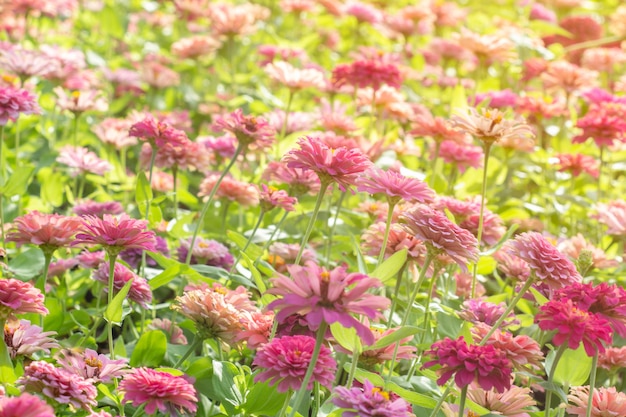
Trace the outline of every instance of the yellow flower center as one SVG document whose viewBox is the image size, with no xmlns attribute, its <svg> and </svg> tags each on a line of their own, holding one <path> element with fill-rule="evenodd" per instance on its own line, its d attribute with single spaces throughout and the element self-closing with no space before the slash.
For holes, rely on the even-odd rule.
<svg viewBox="0 0 626 417">
<path fill-rule="evenodd" d="M 227 290 L 225 287 L 217 286 L 219 287 L 214 287 L 213 290 L 214 292 L 219 294 L 226 295 L 228 291 Z"/>
<path fill-rule="evenodd" d="M 2 74 L 2 80 L 8 83 L 10 83 L 12 84 L 16 81 L 17 77 L 9 74 Z"/>
<path fill-rule="evenodd" d="M 89 366 L 97 368 L 102 368 L 103 365 L 102 362 L 95 357 L 89 357 L 85 359 L 85 363 L 88 367 Z"/>
<path fill-rule="evenodd" d="M 73 90 L 71 94 L 72 98 L 77 99 L 79 98 L 81 94 L 80 91 L 76 90 L 74 92 Z"/>
<path fill-rule="evenodd" d="M 386 400 L 388 401 L 390 398 L 389 393 L 377 387 L 373 387 L 371 391 L 372 395 L 379 394 Z"/>
<path fill-rule="evenodd" d="M 327 271 L 323 271 L 320 276 L 321 280 L 325 283 L 328 283 L 330 279 L 330 273 Z"/>
</svg>

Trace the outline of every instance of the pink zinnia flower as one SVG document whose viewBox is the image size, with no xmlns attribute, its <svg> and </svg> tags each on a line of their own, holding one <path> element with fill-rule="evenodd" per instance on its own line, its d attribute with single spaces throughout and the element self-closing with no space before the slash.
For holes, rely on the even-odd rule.
<svg viewBox="0 0 626 417">
<path fill-rule="evenodd" d="M 97 268 L 101 263 L 105 262 L 105 251 L 99 250 L 100 251 L 91 252 L 87 251 L 83 251 L 74 258 L 82 268 L 93 269 Z"/>
<path fill-rule="evenodd" d="M 82 244 L 100 244 L 109 252 L 119 253 L 123 249 L 133 248 L 151 251 L 156 251 L 155 245 L 156 241 L 154 232 L 146 230 L 147 226 L 147 221 L 131 219 L 128 215 L 124 214 L 117 217 L 105 214 L 102 219 L 89 215 L 83 217 L 83 226 L 81 232 L 76 235 L 76 239 L 73 245 Z"/>
<path fill-rule="evenodd" d="M 228 174 L 222 180 L 215 194 L 215 198 L 223 198 L 232 201 L 236 201 L 241 205 L 251 207 L 258 206 L 260 202 L 260 197 L 258 188 L 253 184 L 237 180 Z M 217 172 L 209 175 L 201 182 L 199 189 L 198 196 L 203 197 L 209 196 L 216 185 L 221 175 Z"/>
<path fill-rule="evenodd" d="M 228 248 L 219 242 L 199 237 L 196 239 L 192 253 L 191 262 L 193 264 L 202 264 L 219 267 L 225 269 L 231 269 L 234 259 Z M 179 262 L 184 262 L 187 256 L 189 250 L 191 238 L 187 239 L 181 239 L 177 254 Z"/>
<path fill-rule="evenodd" d="M 518 97 L 516 94 L 509 89 L 498 91 L 492 91 L 485 93 L 476 94 L 474 105 L 477 105 L 486 100 L 488 101 L 488 106 L 492 108 L 499 109 L 508 107 L 510 108 L 514 107 L 517 101 Z"/>
<path fill-rule="evenodd" d="M 55 417 L 54 409 L 44 401 L 38 397 L 27 393 L 23 393 L 18 397 L 6 397 L 0 398 L 0 415 L 3 417 Z"/>
<path fill-rule="evenodd" d="M 105 111 L 109 108 L 107 102 L 100 96 L 100 92 L 95 90 L 85 90 L 87 91 L 74 90 L 69 94 L 61 87 L 57 87 L 53 89 L 57 96 L 57 105 L 63 110 L 67 110 L 77 115 L 87 111 Z"/>
<path fill-rule="evenodd" d="M 518 257 L 527 262 L 535 277 L 541 280 L 551 289 L 557 289 L 573 283 L 581 281 L 582 279 L 575 266 L 565 255 L 560 252 L 547 240 L 539 232 L 527 232 L 519 235 L 514 239 L 506 243 L 506 249 L 510 254 Z"/>
<path fill-rule="evenodd" d="M 445 253 L 456 262 L 463 271 L 467 272 L 467 263 L 478 261 L 478 243 L 475 237 L 468 231 L 459 227 L 451 221 L 442 213 L 424 205 L 419 205 L 414 208 L 401 214 L 400 219 L 405 230 L 424 242 L 426 246 L 440 253 Z"/>
<path fill-rule="evenodd" d="M 352 0 L 347 4 L 343 7 L 343 13 L 346 15 L 354 16 L 360 23 L 364 22 L 368 23 L 373 24 L 377 23 L 382 20 L 383 14 L 381 11 L 374 6 L 369 4 L 354 0 Z"/>
<path fill-rule="evenodd" d="M 0 126 L 3 126 L 7 124 L 9 120 L 15 122 L 20 114 L 38 114 L 41 110 L 38 105 L 36 96 L 29 92 L 29 91 L 12 87 L 0 87 Z"/>
<path fill-rule="evenodd" d="M 158 148 L 163 146 L 168 143 L 178 145 L 186 143 L 187 135 L 183 131 L 173 128 L 168 124 L 160 121 L 148 113 L 144 119 L 132 125 L 129 131 L 129 136 L 138 138 L 148 142 Z"/>
<path fill-rule="evenodd" d="M 384 85 L 388 85 L 392 87 L 399 88 L 402 82 L 401 74 L 396 65 L 390 63 L 386 63 L 381 60 L 363 60 L 357 61 L 350 64 L 343 64 L 339 65 L 333 70 L 332 77 L 332 83 L 337 88 L 348 85 L 358 88 L 370 87 L 374 90 L 378 90 Z"/>
<path fill-rule="evenodd" d="M 498 110 L 489 108 L 477 110 L 470 107 L 468 115 L 455 115 L 451 120 L 452 124 L 460 130 L 465 132 L 472 136 L 476 139 L 486 143 L 492 143 L 503 139 L 524 138 L 532 138 L 534 135 L 529 125 L 522 120 L 511 120 L 505 118 L 505 114 Z"/>
<path fill-rule="evenodd" d="M 413 129 L 410 133 L 417 136 L 424 136 L 431 137 L 435 142 L 452 141 L 458 144 L 468 144 L 472 139 L 465 133 L 453 127 L 449 121 L 440 117 L 434 117 L 430 115 L 419 115 L 413 121 Z"/>
<path fill-rule="evenodd" d="M 129 135 L 129 130 L 132 125 L 132 122 L 126 119 L 107 118 L 93 127 L 92 130 L 100 140 L 104 143 L 113 145 L 117 149 L 123 149 L 137 144 L 137 139 Z"/>
<path fill-rule="evenodd" d="M 267 74 L 274 80 L 291 90 L 292 92 L 307 88 L 314 88 L 321 91 L 325 88 L 326 84 L 323 71 L 313 68 L 297 69 L 287 62 L 279 61 L 267 65 L 264 69 Z"/>
<path fill-rule="evenodd" d="M 308 169 L 296 168 L 292 168 L 282 162 L 270 161 L 261 177 L 266 180 L 272 180 L 289 185 L 290 194 L 297 196 L 309 193 L 316 194 L 320 188 L 320 180 L 318 176 L 315 172 Z"/>
<path fill-rule="evenodd" d="M 152 292 L 146 279 L 139 276 L 125 266 L 116 262 L 114 268 L 114 279 L 113 286 L 116 291 L 120 291 L 128 281 L 132 280 L 131 286 L 127 296 L 129 300 L 135 302 L 145 308 L 152 302 Z M 104 262 L 99 265 L 98 269 L 93 272 L 93 278 L 97 281 L 107 284 L 109 281 L 109 266 L 108 262 Z M 104 286 L 104 292 L 108 292 L 108 287 Z"/>
<path fill-rule="evenodd" d="M 112 382 L 114 378 L 118 378 L 128 372 L 128 359 L 123 358 L 116 360 L 112 360 L 102 354 L 98 354 L 95 350 L 87 349 L 80 353 L 71 349 L 63 349 L 55 355 L 59 365 L 68 372 L 78 375 L 87 380 L 91 380 L 95 383 L 108 383 Z"/>
<path fill-rule="evenodd" d="M 35 288 L 31 283 L 21 281 L 16 279 L 9 278 L 7 279 L 0 279 L 0 320 L 4 320 L 17 314 L 32 313 L 46 315 L 48 311 L 44 304 L 44 296 L 39 289 Z"/>
<path fill-rule="evenodd" d="M 588 242 L 583 235 L 579 233 L 571 238 L 560 241 L 557 246 L 560 251 L 568 256 L 573 260 L 579 260 L 585 251 L 591 258 L 591 267 L 600 269 L 611 268 L 619 265 L 617 260 L 609 258 L 605 251 Z"/>
<path fill-rule="evenodd" d="M 268 261 L 279 273 L 287 273 L 287 266 L 294 263 L 300 248 L 300 244 L 289 244 L 281 242 L 273 242 L 268 249 L 269 254 Z M 307 248 L 303 250 L 301 262 L 305 263 L 308 261 L 316 262 L 317 256 L 314 250 Z"/>
<path fill-rule="evenodd" d="M 29 357 L 34 353 L 40 351 L 47 353 L 53 348 L 58 348 L 59 345 L 51 336 L 58 334 L 52 331 L 47 332 L 43 332 L 41 327 L 33 325 L 27 320 L 8 320 L 4 327 L 4 339 L 12 359 L 14 359 L 18 356 L 24 356 Z"/>
<path fill-rule="evenodd" d="M 98 404 L 96 399 L 98 391 L 91 381 L 74 374 L 43 361 L 34 361 L 24 368 L 24 374 L 16 381 L 16 385 L 22 388 L 23 391 L 35 393 L 40 393 L 49 398 L 61 404 L 67 404 L 76 410 L 80 409 L 89 410 Z"/>
<path fill-rule="evenodd" d="M 101 159 L 93 152 L 84 147 L 76 147 L 68 145 L 62 148 L 56 161 L 69 167 L 70 168 L 69 172 L 71 177 L 74 177 L 88 173 L 92 173 L 96 175 L 101 176 L 112 169 L 111 163 Z"/>
<path fill-rule="evenodd" d="M 134 249 L 126 249 L 120 252 L 119 256 L 133 269 L 137 269 L 141 262 L 144 250 L 138 249 Z M 162 237 L 157 235 L 156 238 L 156 242 L 155 246 L 156 252 L 168 257 L 170 256 L 170 252 L 167 243 L 166 239 Z M 146 265 L 152 267 L 157 267 L 158 263 L 152 258 L 148 257 L 146 260 Z"/>
<path fill-rule="evenodd" d="M 576 126 L 582 129 L 582 133 L 572 139 L 572 143 L 583 143 L 591 137 L 598 147 L 611 146 L 618 142 L 623 142 L 626 137 L 626 121 L 623 119 L 626 114 L 626 104 L 603 102 L 598 105 L 592 105 L 589 111 L 583 117 L 578 119 Z"/>
<path fill-rule="evenodd" d="M 118 388 L 124 398 L 121 402 L 126 403 L 131 402 L 134 407 L 145 405 L 145 412 L 151 415 L 159 411 L 167 415 L 191 414 L 196 412 L 198 398 L 194 387 L 185 376 L 175 376 L 169 373 L 141 367 L 125 375 Z"/>
<path fill-rule="evenodd" d="M 591 417 L 616 417 L 626 415 L 626 394 L 622 392 L 618 392 L 615 387 L 597 387 L 594 389 L 591 406 Z M 577 417 L 583 417 L 587 415 L 587 410 L 589 399 L 589 386 L 583 386 L 581 387 L 572 387 L 568 396 L 568 400 L 572 404 L 567 407 L 567 412 Z"/>
<path fill-rule="evenodd" d="M 353 317 L 352 314 L 364 315 L 371 319 L 382 317 L 380 312 L 388 307 L 390 302 L 387 298 L 366 293 L 367 289 L 380 287 L 382 285 L 379 280 L 360 273 L 347 273 L 345 267 L 339 267 L 329 271 L 324 269 L 312 262 L 307 262 L 304 267 L 293 265 L 286 267 L 293 278 L 281 275 L 271 280 L 274 287 L 266 291 L 270 294 L 282 296 L 268 305 L 268 309 L 277 310 L 276 318 L 280 321 L 291 315 L 296 313 L 304 315 L 312 329 L 317 329 L 322 322 L 329 324 L 339 322 L 342 326 L 355 328 L 357 332 L 367 345 L 372 345 L 374 338 L 369 328 Z"/>
<path fill-rule="evenodd" d="M 79 216 L 85 216 L 89 215 L 94 216 L 101 218 L 106 214 L 115 215 L 122 214 L 124 211 L 123 207 L 120 203 L 116 201 L 98 202 L 90 200 L 86 200 L 76 204 L 73 208 L 73 212 Z"/>
<path fill-rule="evenodd" d="M 498 392 L 503 392 L 511 387 L 511 365 L 504 352 L 490 345 L 484 346 L 468 345 L 461 336 L 459 339 L 453 340 L 449 338 L 434 343 L 431 349 L 424 354 L 432 356 L 433 360 L 425 363 L 422 367 L 427 368 L 437 365 L 442 366 L 437 371 L 439 378 L 436 383 L 443 385 L 453 376 L 458 387 L 462 388 L 467 386 L 473 382 L 477 382 L 480 387 L 486 390 L 494 389 Z"/>
<path fill-rule="evenodd" d="M 289 151 L 283 159 L 289 168 L 296 168 L 312 170 L 319 176 L 321 182 L 327 185 L 335 181 L 341 190 L 345 191 L 354 185 L 359 174 L 371 166 L 371 162 L 359 150 L 342 147 L 336 149 L 332 148 L 319 138 L 306 136 L 302 138 L 298 141 L 300 148 Z"/>
<path fill-rule="evenodd" d="M 465 172 L 469 168 L 473 168 L 477 169 L 482 167 L 484 158 L 484 153 L 482 147 L 469 144 L 460 144 L 454 141 L 449 140 L 445 140 L 440 144 L 439 156 L 444 162 L 456 166 L 461 174 Z M 430 158 L 434 159 L 434 145 L 430 147 L 431 153 Z"/>
<path fill-rule="evenodd" d="M 271 385 L 277 384 L 277 392 L 286 392 L 290 390 L 298 390 L 302 384 L 307 370 L 310 364 L 315 344 L 315 339 L 308 336 L 290 336 L 276 337 L 267 344 L 260 346 L 252 365 L 263 370 L 254 377 L 255 381 L 267 382 Z M 337 365 L 330 350 L 326 346 L 322 345 L 312 376 L 306 389 L 312 390 L 314 382 L 318 382 L 322 386 L 329 388 L 333 382 Z"/>
<path fill-rule="evenodd" d="M 31 244 L 39 246 L 44 252 L 51 253 L 59 247 L 68 247 L 74 240 L 75 234 L 79 231 L 81 224 L 80 218 L 71 217 L 55 214 L 42 214 L 35 210 L 15 219 L 13 231 L 7 234 L 6 240 L 10 242 L 15 242 L 19 248 L 24 244 Z"/>
<path fill-rule="evenodd" d="M 533 339 L 526 335 L 518 335 L 514 336 L 512 333 L 498 329 L 490 337 L 485 343 L 485 345 L 492 345 L 504 353 L 514 369 L 521 371 L 527 371 L 527 366 L 538 370 L 541 366 L 541 363 L 544 358 L 541 350 L 541 346 Z M 480 324 L 472 328 L 472 334 L 475 342 L 480 343 L 491 329 L 491 327 L 484 324 Z"/>
<path fill-rule="evenodd" d="M 162 330 L 169 338 L 171 344 L 182 345 L 187 345 L 188 341 L 181 328 L 170 320 L 166 318 L 165 319 L 155 318 L 147 327 L 148 329 L 157 330 Z"/>
<path fill-rule="evenodd" d="M 597 179 L 599 175 L 599 161 L 595 158 L 591 156 L 578 153 L 576 154 L 557 154 L 559 170 L 560 171 L 570 172 L 573 177 L 578 177 L 583 172 L 584 172 Z"/>
<path fill-rule="evenodd" d="M 433 201 L 435 194 L 425 183 L 415 178 L 406 177 L 398 172 L 391 170 L 385 171 L 375 167 L 366 171 L 357 181 L 357 190 L 371 194 L 385 194 L 390 204 L 396 204 L 402 200 L 409 202 L 429 203 Z"/>
<path fill-rule="evenodd" d="M 506 309 L 506 303 L 495 304 L 481 299 L 471 299 L 463 302 L 462 309 L 458 314 L 460 318 L 461 318 L 475 324 L 482 323 L 491 326 L 500 318 Z M 519 322 L 512 311 L 508 317 L 502 324 L 502 326 L 507 326 L 520 323 Z"/>
<path fill-rule="evenodd" d="M 383 348 L 375 349 L 367 348 L 359 355 L 359 361 L 361 361 L 369 366 L 380 364 L 393 359 L 394 357 L 399 360 L 402 359 L 409 360 L 415 358 L 416 347 L 409 344 L 412 340 L 414 336 L 409 336 L 399 340 L 397 349 L 395 342 Z M 371 328 L 373 334 L 375 338 L 375 342 L 399 330 L 399 328 L 393 328 L 384 330 L 377 328 Z"/>
<path fill-rule="evenodd" d="M 401 250 L 406 248 L 409 259 L 423 265 L 424 258 L 426 254 L 426 248 L 422 241 L 412 235 L 405 230 L 397 223 L 392 223 L 389 231 L 389 235 L 387 245 L 385 249 L 385 257 L 388 257 Z M 385 222 L 377 222 L 369 227 L 362 235 L 363 247 L 367 255 L 376 256 L 380 253 L 382 242 L 381 236 L 385 233 L 386 226 Z"/>
<path fill-rule="evenodd" d="M 332 401 L 337 407 L 347 410 L 342 413 L 342 417 L 415 417 L 410 411 L 411 407 L 405 400 L 399 397 L 393 398 L 393 392 L 384 391 L 382 388 L 376 387 L 368 380 L 364 380 L 363 387 L 354 387 L 350 389 L 340 386 L 335 388 Z"/>
<path fill-rule="evenodd" d="M 286 191 L 277 189 L 273 187 L 269 187 L 265 184 L 261 184 L 260 201 L 261 209 L 265 211 L 270 211 L 277 207 L 281 208 L 286 211 L 294 211 L 295 209 L 294 204 L 297 204 L 298 200 L 294 197 L 290 197 Z"/>
<path fill-rule="evenodd" d="M 248 147 L 252 149 L 263 149 L 271 147 L 275 141 L 276 131 L 264 118 L 250 115 L 244 115 L 240 108 L 231 113 L 217 118 L 213 125 L 214 132 L 229 132 L 235 136 L 239 142 L 241 146 Z"/>
<path fill-rule="evenodd" d="M 524 387 L 524 388 L 512 385 L 509 389 L 502 393 L 495 392 L 494 390 L 485 390 L 479 387 L 469 387 L 467 394 L 469 399 L 475 403 L 487 409 L 493 414 L 497 414 L 510 417 L 528 417 L 527 408 L 536 405 L 536 401 L 532 397 L 530 388 Z"/>
<path fill-rule="evenodd" d="M 524 282 L 530 277 L 531 271 L 528 263 L 520 258 L 507 252 L 506 250 L 498 250 L 493 256 L 497 262 L 497 269 L 505 276 Z"/>
<path fill-rule="evenodd" d="M 626 236 L 626 201 L 622 200 L 617 200 L 606 203 L 601 203 L 597 204 L 596 209 L 597 213 L 593 216 L 598 219 L 598 222 L 607 226 L 607 234 L 617 236 Z"/>
<path fill-rule="evenodd" d="M 257 311 L 249 312 L 247 311 L 242 313 L 242 321 L 246 329 L 236 336 L 236 341 L 246 341 L 247 346 L 251 349 L 255 349 L 269 341 L 274 323 L 275 316 L 273 312 L 267 312 Z"/>
<path fill-rule="evenodd" d="M 171 47 L 172 54 L 173 54 L 181 58 L 185 58 L 196 59 L 200 57 L 208 55 L 220 48 L 221 42 L 213 37 L 204 35 L 198 35 L 180 39 L 173 43 Z"/>
<path fill-rule="evenodd" d="M 540 307 L 540 310 L 534 319 L 542 330 L 558 330 L 553 339 L 553 343 L 556 347 L 566 343 L 570 349 L 577 349 L 582 341 L 587 355 L 594 356 L 596 351 L 601 352 L 605 351 L 604 342 L 609 346 L 612 342 L 612 331 L 608 321 L 598 315 L 577 307 L 573 300 L 551 300 Z"/>
<path fill-rule="evenodd" d="M 626 345 L 621 347 L 608 347 L 604 352 L 599 354 L 598 361 L 598 366 L 602 368 L 607 370 L 612 373 L 616 373 L 618 371 L 622 368 L 626 368 Z"/>
<path fill-rule="evenodd" d="M 167 143 L 160 147 L 156 147 L 156 154 L 154 162 L 156 167 L 163 169 L 170 169 L 175 167 L 181 170 L 204 170 L 210 164 L 211 156 L 207 148 L 202 144 L 185 139 L 180 143 L 175 144 Z M 142 167 L 149 168 L 154 148 L 149 143 L 144 143 L 142 147 L 139 159 Z"/>
</svg>

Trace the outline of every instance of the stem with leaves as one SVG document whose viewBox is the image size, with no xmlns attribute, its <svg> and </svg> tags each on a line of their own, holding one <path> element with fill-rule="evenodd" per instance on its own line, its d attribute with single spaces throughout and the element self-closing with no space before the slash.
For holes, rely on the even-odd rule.
<svg viewBox="0 0 626 417">
<path fill-rule="evenodd" d="M 108 250 L 109 263 L 109 267 L 108 288 L 107 306 L 111 305 L 113 299 L 113 295 L 115 274 L 115 265 L 118 254 L 118 251 Z M 115 359 L 115 355 L 113 343 L 113 334 L 112 332 L 113 324 L 111 320 L 107 320 L 107 334 L 109 350 L 109 354 L 111 359 Z"/>
<path fill-rule="evenodd" d="M 494 142 L 488 141 L 484 141 L 484 161 L 482 183 L 481 195 L 481 199 L 477 237 L 479 247 L 482 239 L 483 230 L 484 214 L 485 198 L 487 182 L 487 174 L 488 164 L 491 147 Z M 475 263 L 473 267 L 473 271 L 471 289 L 471 298 L 475 298 L 476 285 L 477 281 L 477 263 Z"/>
<path fill-rule="evenodd" d="M 555 356 L 550 369 L 548 377 L 548 385 L 551 385 L 553 381 L 555 372 L 558 364 L 563 354 L 568 347 L 568 344 L 562 344 L 558 349 Z M 545 400 L 545 417 L 550 417 L 551 401 L 552 393 L 552 389 L 550 386 L 547 390 Z"/>
<path fill-rule="evenodd" d="M 308 241 L 314 225 L 325 194 L 331 182 L 326 181 L 322 181 L 320 187 L 315 206 L 304 235 L 300 245 L 300 248 L 295 261 L 293 265 L 299 265 L 305 248 Z"/>
<path fill-rule="evenodd" d="M 592 366 L 590 374 L 588 401 L 586 412 L 586 417 L 591 417 L 592 410 L 593 406 L 593 396 L 595 387 L 598 359 L 598 351 L 596 348 L 592 361 Z"/>
</svg>

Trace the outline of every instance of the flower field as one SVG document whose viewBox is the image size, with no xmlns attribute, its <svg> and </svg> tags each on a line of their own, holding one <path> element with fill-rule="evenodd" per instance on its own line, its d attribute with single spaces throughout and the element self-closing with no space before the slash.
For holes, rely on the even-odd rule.
<svg viewBox="0 0 626 417">
<path fill-rule="evenodd" d="M 74 0 L 0 0 L 0 325 L 0 417 L 111 416 L 296 417 L 626 417 L 626 6 L 619 0 Z"/>
</svg>

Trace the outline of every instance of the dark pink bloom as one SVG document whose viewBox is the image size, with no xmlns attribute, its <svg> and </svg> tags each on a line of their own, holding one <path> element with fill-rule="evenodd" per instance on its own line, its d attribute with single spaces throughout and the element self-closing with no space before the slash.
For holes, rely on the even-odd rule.
<svg viewBox="0 0 626 417">
<path fill-rule="evenodd" d="M 20 114 L 39 114 L 41 110 L 37 102 L 37 97 L 28 91 L 8 86 L 10 87 L 0 87 L 0 126 L 3 126 L 7 124 L 9 120 L 16 121 Z"/>
<path fill-rule="evenodd" d="M 302 384 L 307 370 L 309 366 L 315 345 L 315 339 L 308 336 L 296 335 L 298 336 L 289 336 L 277 337 L 260 347 L 253 362 L 253 366 L 263 369 L 260 373 L 255 376 L 255 381 L 267 381 L 271 385 L 277 384 L 277 392 L 286 392 L 290 390 L 298 390 Z M 334 380 L 337 365 L 330 350 L 326 346 L 322 345 L 312 376 L 307 388 L 311 390 L 315 381 L 325 387 L 330 388 Z"/>
<path fill-rule="evenodd" d="M 130 373 L 126 374 L 119 385 L 119 392 L 124 396 L 123 403 L 131 402 L 133 406 L 137 407 L 145 404 L 145 413 L 154 414 L 158 411 L 162 413 L 176 416 L 196 412 L 198 398 L 194 387 L 185 376 L 175 376 L 169 373 L 143 367 L 135 369 Z"/>
<path fill-rule="evenodd" d="M 577 127 L 583 130 L 581 134 L 572 139 L 572 143 L 583 143 L 591 137 L 598 147 L 613 145 L 617 141 L 624 141 L 626 134 L 626 121 L 624 116 L 626 115 L 626 104 L 603 102 L 598 105 L 593 105 L 585 115 L 577 121 Z"/>
<path fill-rule="evenodd" d="M 129 300 L 137 303 L 146 309 L 152 301 L 152 293 L 149 285 L 146 279 L 139 276 L 122 264 L 116 262 L 114 268 L 114 280 L 113 287 L 118 292 L 128 281 L 132 280 L 128 296 Z M 99 265 L 98 269 L 94 271 L 93 278 L 97 281 L 107 284 L 109 281 L 109 262 L 104 262 Z M 105 286 L 104 291 L 108 293 L 108 287 Z"/>
<path fill-rule="evenodd" d="M 66 259 L 61 258 L 51 262 L 49 266 L 48 273 L 47 277 L 49 278 L 62 276 L 66 271 L 70 270 L 75 267 L 79 264 L 78 260 L 72 258 Z"/>
<path fill-rule="evenodd" d="M 298 142 L 300 149 L 291 150 L 283 159 L 289 168 L 297 168 L 305 170 L 313 170 L 319 177 L 321 182 L 327 184 L 336 182 L 341 190 L 345 191 L 355 184 L 358 175 L 371 166 L 371 162 L 359 150 L 342 147 L 336 149 L 332 148 L 319 138 L 306 136 L 300 139 Z"/>
<path fill-rule="evenodd" d="M 514 107 L 518 98 L 516 94 L 509 89 L 498 91 L 491 91 L 486 93 L 476 94 L 474 106 L 484 101 L 488 99 L 488 107 L 499 109 L 509 107 Z"/>
<path fill-rule="evenodd" d="M 95 383 L 112 383 L 114 378 L 118 378 L 128 372 L 128 360 L 124 358 L 115 360 L 110 359 L 104 355 L 90 349 L 85 349 L 83 353 L 70 349 L 63 349 L 56 354 L 56 358 L 59 365 L 68 372 L 78 375 L 87 380 L 91 380 Z"/>
<path fill-rule="evenodd" d="M 149 251 L 155 251 L 155 236 L 154 232 L 146 230 L 147 226 L 147 221 L 133 219 L 125 214 L 115 217 L 111 215 L 105 214 L 102 219 L 89 215 L 83 217 L 83 226 L 81 232 L 76 235 L 76 239 L 73 245 L 82 244 L 100 244 L 108 251 L 114 251 L 117 253 L 124 249 L 132 248 L 141 249 Z"/>
<path fill-rule="evenodd" d="M 352 314 L 364 315 L 371 319 L 381 317 L 380 311 L 385 310 L 391 304 L 387 298 L 366 293 L 369 288 L 376 288 L 382 285 L 379 280 L 360 273 L 347 273 L 345 267 L 339 267 L 328 271 L 312 262 L 307 262 L 304 267 L 293 265 L 286 267 L 293 278 L 281 275 L 271 280 L 274 287 L 266 291 L 271 294 L 283 296 L 268 305 L 268 309 L 279 311 L 276 316 L 278 321 L 282 321 L 287 317 L 296 313 L 304 315 L 312 329 L 317 329 L 322 322 L 329 324 L 339 322 L 342 326 L 355 328 L 357 332 L 366 344 L 371 345 L 375 339 L 368 327 L 352 316 Z"/>
<path fill-rule="evenodd" d="M 174 128 L 168 124 L 159 121 L 149 114 L 144 119 L 132 125 L 129 132 L 129 136 L 138 138 L 148 142 L 159 148 L 168 143 L 176 145 L 185 143 L 188 139 L 186 134 L 182 131 Z"/>
<path fill-rule="evenodd" d="M 439 157 L 441 158 L 447 163 L 455 165 L 458 169 L 460 173 L 464 173 L 469 168 L 479 168 L 483 166 L 484 154 L 482 147 L 471 144 L 461 144 L 451 140 L 444 140 L 441 144 L 439 151 Z M 434 159 L 434 146 L 431 146 L 431 159 Z"/>
<path fill-rule="evenodd" d="M 490 345 L 483 346 L 475 345 L 468 345 L 462 337 L 456 340 L 448 338 L 434 343 L 431 349 L 424 354 L 432 356 L 433 360 L 425 363 L 422 367 L 427 368 L 437 365 L 442 366 L 437 372 L 439 376 L 437 383 L 442 386 L 454 375 L 456 385 L 461 388 L 467 386 L 473 382 L 477 382 L 480 387 L 486 390 L 494 389 L 498 392 L 503 392 L 511 387 L 511 365 L 504 352 Z"/>
<path fill-rule="evenodd" d="M 444 214 L 425 205 L 419 205 L 412 209 L 403 213 L 400 217 L 404 230 L 421 240 L 429 247 L 441 253 L 445 253 L 457 263 L 461 269 L 467 272 L 467 263 L 478 261 L 478 243 L 475 237 L 468 231 L 459 227 L 447 218 Z"/>
<path fill-rule="evenodd" d="M 90 215 L 102 218 L 104 214 L 117 215 L 122 213 L 125 211 L 120 203 L 116 201 L 100 202 L 96 202 L 91 200 L 87 200 L 79 203 L 74 206 L 73 212 L 79 216 L 83 216 Z"/>
<path fill-rule="evenodd" d="M 512 333 L 498 329 L 490 337 L 484 345 L 492 345 L 496 348 L 504 353 L 514 369 L 521 371 L 525 371 L 527 366 L 537 369 L 541 368 L 541 363 L 543 359 L 543 354 L 541 350 L 541 346 L 533 339 L 526 335 L 520 335 L 514 336 Z M 492 327 L 484 324 L 480 324 L 472 328 L 472 334 L 476 343 L 482 341 Z"/>
<path fill-rule="evenodd" d="M 384 85 L 388 85 L 392 87 L 399 88 L 402 83 L 402 77 L 396 65 L 390 63 L 386 63 L 381 60 L 362 60 L 347 64 L 341 64 L 334 68 L 332 75 L 332 83 L 337 88 L 348 85 L 358 88 L 370 87 L 377 90 Z"/>
<path fill-rule="evenodd" d="M 255 149 L 263 149 L 271 147 L 275 141 L 276 131 L 264 118 L 250 115 L 244 115 L 241 109 L 238 109 L 227 115 L 219 117 L 213 124 L 213 129 L 217 132 L 229 132 L 235 136 L 241 145 Z"/>
<path fill-rule="evenodd" d="M 10 278 L 8 279 L 0 279 L 0 320 L 4 320 L 17 314 L 32 313 L 46 315 L 48 311 L 44 304 L 44 296 L 39 289 L 35 288 L 31 283 L 25 282 L 15 279 Z"/>
<path fill-rule="evenodd" d="M 260 203 L 262 210 L 269 211 L 277 207 L 284 209 L 286 211 L 295 211 L 294 204 L 297 204 L 298 200 L 294 197 L 290 197 L 286 191 L 277 189 L 273 187 L 269 187 L 265 184 L 261 184 Z"/>
<path fill-rule="evenodd" d="M 401 200 L 409 202 L 429 203 L 433 201 L 435 194 L 425 183 L 416 178 L 406 177 L 399 173 L 393 170 L 385 171 L 375 167 L 366 171 L 357 181 L 357 190 L 371 194 L 382 194 L 386 195 L 390 203 L 396 204 Z"/>
<path fill-rule="evenodd" d="M 573 177 L 577 177 L 583 172 L 584 172 L 597 179 L 599 175 L 599 162 L 595 157 L 578 153 L 576 154 L 557 154 L 559 170 L 560 171 L 570 172 Z"/>
<path fill-rule="evenodd" d="M 5 417 L 55 417 L 54 409 L 44 401 L 38 397 L 27 393 L 23 393 L 18 397 L 6 397 L 0 398 L 0 416 Z"/>
<path fill-rule="evenodd" d="M 97 390 L 91 381 L 69 372 L 61 368 L 57 368 L 50 363 L 42 361 L 34 361 L 24 368 L 24 374 L 16 381 L 16 385 L 22 388 L 23 391 L 34 393 L 39 393 L 61 404 L 67 404 L 76 409 L 81 409 L 88 410 L 97 405 Z"/>
<path fill-rule="evenodd" d="M 24 356 L 29 357 L 34 353 L 40 351 L 49 353 L 51 348 L 58 348 L 59 344 L 50 336 L 56 335 L 56 332 L 43 332 L 41 327 L 33 325 L 27 320 L 8 320 L 4 327 L 4 339 L 12 359 L 14 359 L 18 356 Z"/>
<path fill-rule="evenodd" d="M 581 281 L 582 279 L 575 266 L 565 255 L 560 252 L 547 240 L 539 232 L 527 232 L 519 235 L 513 240 L 506 243 L 507 250 L 510 254 L 518 257 L 528 263 L 531 270 L 537 278 L 541 280 L 551 289 L 557 289 L 570 284 Z"/>
<path fill-rule="evenodd" d="M 6 240 L 12 242 L 16 242 L 18 248 L 24 244 L 33 244 L 41 247 L 43 251 L 51 253 L 58 248 L 69 246 L 74 240 L 75 234 L 80 230 L 81 222 L 79 218 L 66 216 L 55 214 L 42 214 L 35 210 L 15 219 L 13 231 L 7 235 Z"/>
<path fill-rule="evenodd" d="M 604 352 L 605 349 L 604 344 L 609 345 L 612 343 L 612 331 L 608 321 L 598 315 L 577 307 L 573 300 L 551 300 L 541 306 L 538 314 L 536 315 L 535 320 L 542 330 L 558 330 L 553 339 L 553 344 L 557 347 L 567 342 L 569 349 L 577 349 L 582 341 L 586 353 L 590 356 L 594 356 L 595 352 Z"/>
<path fill-rule="evenodd" d="M 354 387 L 350 389 L 340 386 L 336 387 L 334 391 L 335 396 L 332 400 L 333 404 L 342 409 L 347 409 L 341 415 L 344 417 L 414 417 L 411 411 L 411 406 L 403 399 L 399 397 L 394 398 L 393 392 L 388 392 L 379 387 L 375 387 L 369 380 L 365 380 L 362 388 L 358 387 Z"/>
</svg>

